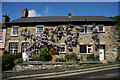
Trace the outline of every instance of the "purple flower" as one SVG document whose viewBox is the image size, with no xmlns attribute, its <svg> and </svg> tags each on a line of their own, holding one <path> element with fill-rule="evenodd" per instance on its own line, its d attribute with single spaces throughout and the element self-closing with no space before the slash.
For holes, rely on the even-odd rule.
<svg viewBox="0 0 120 80">
<path fill-rule="evenodd" d="M 87 25 L 87 27 L 92 28 L 94 26 L 92 25 Z"/>
<path fill-rule="evenodd" d="M 72 42 L 75 42 L 75 40 L 72 40 Z"/>
<path fill-rule="evenodd" d="M 61 50 L 62 49 L 66 48 L 64 46 L 60 46 Z"/>
<path fill-rule="evenodd" d="M 69 28 L 68 31 L 71 31 L 73 29 Z"/>
<path fill-rule="evenodd" d="M 68 47 L 69 50 L 72 50 L 72 47 Z"/>
<path fill-rule="evenodd" d="M 51 36 L 53 36 L 53 33 L 51 33 Z"/>
<path fill-rule="evenodd" d="M 58 30 L 58 34 L 61 34 L 63 32 L 59 31 Z"/>
<path fill-rule="evenodd" d="M 52 45 L 52 42 L 50 41 L 48 41 L 48 45 Z"/>
<path fill-rule="evenodd" d="M 73 35 L 73 38 L 76 38 L 77 36 L 78 35 Z"/>
<path fill-rule="evenodd" d="M 97 28 L 93 28 L 93 32 L 98 32 L 98 28 L 96 27 Z"/>
<path fill-rule="evenodd" d="M 77 30 L 81 29 L 77 26 L 74 28 Z"/>
<path fill-rule="evenodd" d="M 25 36 L 25 31 L 23 31 L 22 30 L 21 35 Z"/>
</svg>

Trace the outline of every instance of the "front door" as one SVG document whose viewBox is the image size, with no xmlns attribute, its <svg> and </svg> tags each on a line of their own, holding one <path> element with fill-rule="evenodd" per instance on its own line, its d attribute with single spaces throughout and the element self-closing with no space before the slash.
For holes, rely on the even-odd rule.
<svg viewBox="0 0 120 80">
<path fill-rule="evenodd" d="M 22 57 L 24 61 L 28 60 L 28 55 L 26 53 L 26 47 L 23 45 L 27 43 L 26 42 L 24 43 L 22 43 Z"/>
<path fill-rule="evenodd" d="M 104 60 L 104 46 L 100 46 L 99 53 L 99 60 Z"/>
</svg>

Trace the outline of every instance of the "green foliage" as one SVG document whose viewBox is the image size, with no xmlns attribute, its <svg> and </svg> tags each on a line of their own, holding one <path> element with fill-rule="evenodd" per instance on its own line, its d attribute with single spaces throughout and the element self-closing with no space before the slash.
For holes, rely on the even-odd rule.
<svg viewBox="0 0 120 80">
<path fill-rule="evenodd" d="M 14 61 L 15 60 L 19 58 L 22 58 L 22 54 L 21 53 L 15 54 L 17 55 L 12 55 L 7 51 L 5 51 L 3 56 L 2 57 L 2 70 L 5 71 L 3 70 L 8 70 L 13 69 L 11 68 L 15 66 Z"/>
<path fill-rule="evenodd" d="M 19 58 L 15 60 L 14 63 L 15 65 L 19 63 L 22 63 L 23 61 L 23 59 L 21 58 Z"/>
<path fill-rule="evenodd" d="M 99 56 L 95 56 L 94 54 L 89 54 L 87 57 L 87 61 L 99 61 Z"/>
<path fill-rule="evenodd" d="M 47 47 L 42 48 L 44 49 L 40 49 L 38 54 L 37 55 L 36 60 L 39 61 L 51 61 L 52 57 L 50 52 Z"/>
<path fill-rule="evenodd" d="M 113 17 L 109 17 L 112 19 L 116 20 L 117 22 L 115 26 L 116 30 L 120 30 L 120 16 L 115 16 Z"/>
<path fill-rule="evenodd" d="M 66 54 L 65 57 L 67 61 L 77 61 L 78 59 L 75 53 L 71 53 L 73 54 Z"/>
<path fill-rule="evenodd" d="M 17 53 L 19 54 L 14 55 L 15 60 L 19 58 L 22 58 L 22 53 Z"/>
<path fill-rule="evenodd" d="M 116 30 L 120 30 L 120 23 L 117 23 L 115 26 Z"/>
<path fill-rule="evenodd" d="M 120 62 L 120 57 L 117 57 L 116 60 L 116 62 Z"/>
<path fill-rule="evenodd" d="M 15 60 L 14 55 L 6 54 L 5 53 L 2 57 L 2 70 L 5 71 L 3 70 L 8 70 L 13 69 L 11 68 L 15 66 L 15 65 L 13 61 Z"/>
<path fill-rule="evenodd" d="M 56 58 L 55 61 L 58 62 L 66 62 L 66 59 L 64 58 Z"/>
</svg>

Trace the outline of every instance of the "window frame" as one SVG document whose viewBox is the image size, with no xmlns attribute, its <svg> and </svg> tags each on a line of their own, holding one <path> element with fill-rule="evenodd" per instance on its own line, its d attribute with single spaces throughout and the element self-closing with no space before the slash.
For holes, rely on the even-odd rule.
<svg viewBox="0 0 120 80">
<path fill-rule="evenodd" d="M 84 26 L 80 26 L 80 34 L 81 34 L 85 34 L 86 32 L 85 31 L 85 27 Z M 82 29 L 84 28 L 84 32 L 82 33 L 81 30 Z"/>
<path fill-rule="evenodd" d="M 88 53 L 88 49 L 91 48 L 92 51 L 92 44 L 91 46 L 90 44 L 91 47 L 88 47 L 89 45 L 79 45 L 82 46 L 86 46 L 86 49 L 87 53 L 79 53 L 82 54 L 92 54 L 92 52 L 90 53 Z"/>
<path fill-rule="evenodd" d="M 16 55 L 18 52 L 18 42 L 10 42 L 9 44 L 9 52 L 12 52 L 10 50 L 11 50 L 11 46 L 10 45 L 12 43 L 17 43 L 17 53 L 10 53 L 11 54 Z M 16 50 L 12 49 L 13 52 L 15 51 Z M 13 51 L 13 50 L 14 50 L 14 51 Z"/>
<path fill-rule="evenodd" d="M 87 27 L 87 32 L 88 34 L 92 32 L 91 27 Z M 90 29 L 88 30 L 88 29 Z M 90 31 L 89 30 L 90 30 Z"/>
<path fill-rule="evenodd" d="M 99 24 L 98 27 L 98 32 L 105 32 L 105 28 L 103 24 Z M 100 31 L 99 26 L 103 26 L 103 31 Z"/>
<path fill-rule="evenodd" d="M 38 31 L 38 27 L 43 27 L 43 30 L 40 32 L 44 31 L 44 25 L 36 25 L 36 34 L 39 35 L 41 35 L 37 33 Z"/>
<path fill-rule="evenodd" d="M 11 35 L 12 36 L 18 36 L 19 32 L 19 26 L 12 26 Z M 13 34 L 13 29 L 14 27 L 18 27 L 18 34 L 16 35 Z"/>
<path fill-rule="evenodd" d="M 66 45 L 64 43 L 60 43 L 61 47 L 63 44 L 65 48 L 65 51 L 63 52 L 61 52 L 61 48 L 60 50 L 60 54 L 61 53 L 66 53 Z"/>
<path fill-rule="evenodd" d="M 21 49 L 21 53 L 23 53 L 23 51 L 24 46 L 22 45 L 27 44 L 29 43 L 27 42 L 22 42 Z M 26 49 L 24 52 L 25 53 L 26 53 Z"/>
</svg>

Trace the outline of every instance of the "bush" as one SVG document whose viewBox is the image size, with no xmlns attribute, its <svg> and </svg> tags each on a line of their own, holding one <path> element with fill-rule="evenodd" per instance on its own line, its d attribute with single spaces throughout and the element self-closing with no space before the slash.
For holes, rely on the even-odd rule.
<svg viewBox="0 0 120 80">
<path fill-rule="evenodd" d="M 89 54 L 87 57 L 87 61 L 99 61 L 99 56 L 94 56 L 94 54 Z"/>
<path fill-rule="evenodd" d="M 2 57 L 2 69 L 3 71 L 13 69 L 11 68 L 15 66 L 14 61 L 15 60 L 19 58 L 22 58 L 22 54 L 20 53 L 19 53 L 15 55 L 11 55 L 9 52 L 5 51 L 3 56 Z"/>
<path fill-rule="evenodd" d="M 66 62 L 66 59 L 64 58 L 56 58 L 55 61 L 58 62 Z"/>
<path fill-rule="evenodd" d="M 120 57 L 117 57 L 116 60 L 116 62 L 120 62 Z"/>
<path fill-rule="evenodd" d="M 2 70 L 8 70 L 13 69 L 11 68 L 15 66 L 15 65 L 13 61 L 15 60 L 14 55 L 8 54 L 4 54 L 2 57 Z"/>
<path fill-rule="evenodd" d="M 19 63 L 22 63 L 23 61 L 23 59 L 21 58 L 19 58 L 15 60 L 14 63 L 15 65 Z"/>
<path fill-rule="evenodd" d="M 51 53 L 50 52 L 47 47 L 42 48 L 44 49 L 40 49 L 38 54 L 37 55 L 36 60 L 39 61 L 51 61 L 52 59 Z"/>
<path fill-rule="evenodd" d="M 71 53 L 73 54 L 67 54 L 65 55 L 65 59 L 68 61 L 77 61 L 78 59 L 75 53 Z"/>
</svg>

